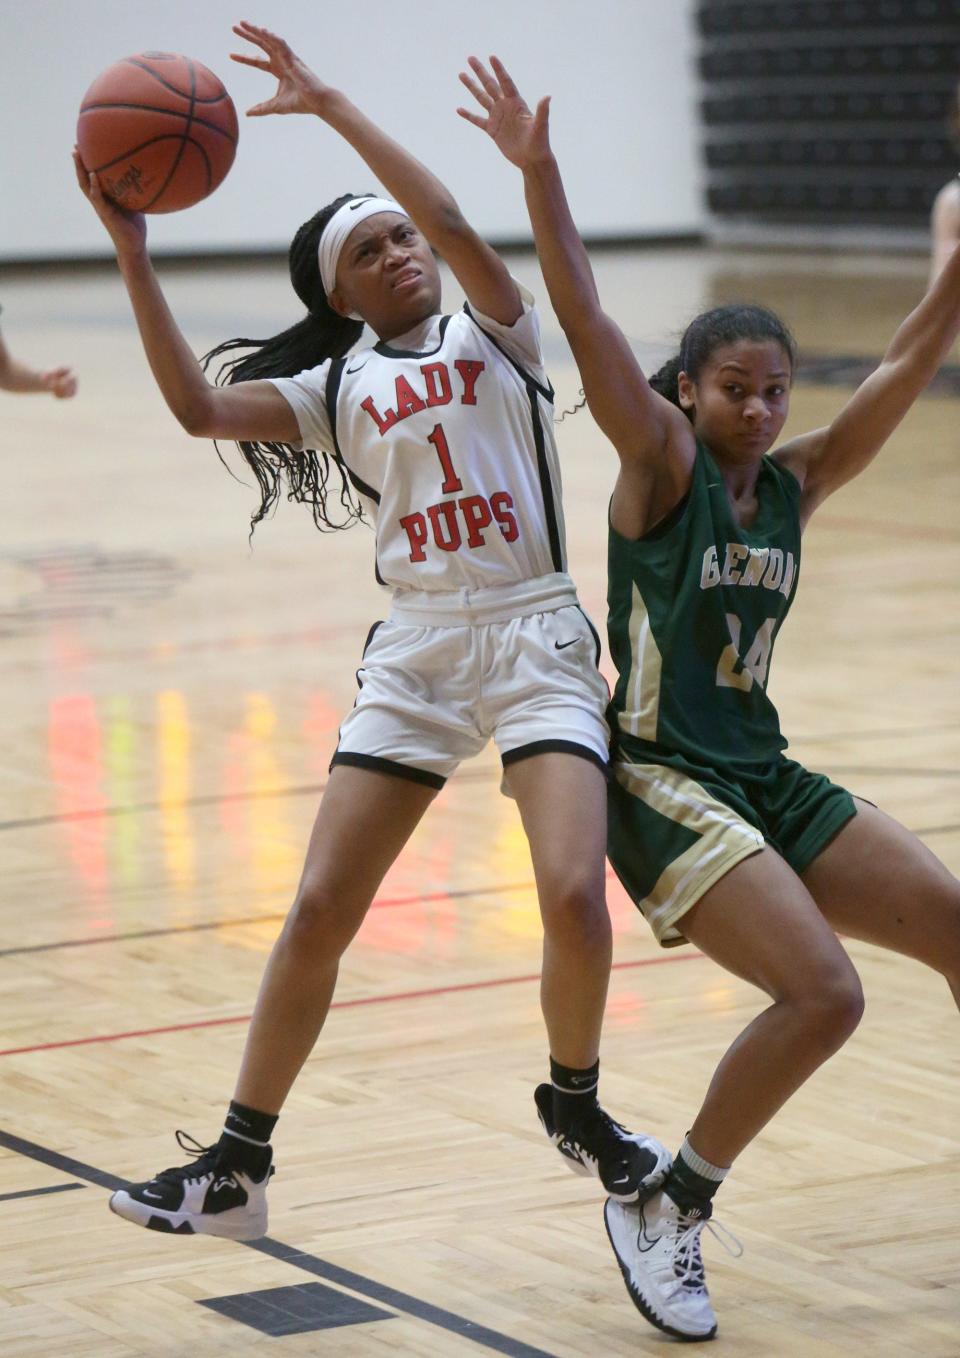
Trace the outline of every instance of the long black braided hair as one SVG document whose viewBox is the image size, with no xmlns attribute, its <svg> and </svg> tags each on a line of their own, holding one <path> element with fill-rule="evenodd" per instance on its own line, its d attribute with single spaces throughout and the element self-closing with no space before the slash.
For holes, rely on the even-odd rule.
<svg viewBox="0 0 960 1358">
<path fill-rule="evenodd" d="M 346 193 L 323 208 L 299 228 L 291 244 L 288 258 L 292 285 L 308 314 L 300 321 L 272 337 L 260 340 L 238 337 L 219 344 L 201 359 L 205 370 L 217 359 L 238 349 L 248 352 L 222 361 L 215 374 L 217 385 L 268 378 L 293 376 L 330 358 L 342 357 L 355 345 L 363 330 L 363 322 L 343 317 L 330 308 L 319 273 L 318 244 L 324 227 L 340 206 L 358 196 Z M 262 501 L 251 519 L 251 530 L 275 508 L 285 484 L 287 498 L 310 506 L 314 522 L 321 531 L 343 529 L 364 518 L 362 506 L 354 497 L 344 467 L 337 456 L 323 451 L 298 450 L 288 443 L 238 441 L 237 447 L 256 478 Z M 333 490 L 343 513 L 330 515 L 328 501 L 331 473 L 334 467 L 340 478 L 339 491 Z"/>
</svg>

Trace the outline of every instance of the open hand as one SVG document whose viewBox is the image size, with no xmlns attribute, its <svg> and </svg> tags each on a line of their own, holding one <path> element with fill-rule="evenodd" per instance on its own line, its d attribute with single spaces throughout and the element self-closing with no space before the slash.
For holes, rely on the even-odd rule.
<svg viewBox="0 0 960 1358">
<path fill-rule="evenodd" d="M 232 60 L 274 76 L 278 83 L 277 91 L 272 98 L 255 105 L 247 110 L 247 116 L 261 116 L 272 114 L 319 113 L 325 96 L 330 90 L 292 50 L 287 42 L 267 29 L 243 21 L 233 27 L 233 32 L 260 49 L 264 56 L 231 53 Z"/>
<path fill-rule="evenodd" d="M 461 107 L 457 109 L 459 115 L 487 133 L 509 161 L 520 168 L 550 156 L 548 121 L 550 97 L 539 100 L 535 114 L 531 112 L 502 63 L 493 55 L 490 60 L 492 74 L 475 56 L 467 59 L 476 79 L 461 71 L 459 78 L 485 112 L 485 116 Z"/>
<path fill-rule="evenodd" d="M 83 163 L 78 149 L 74 147 L 73 158 L 79 187 L 91 204 L 110 235 L 119 256 L 125 251 L 142 249 L 146 239 L 146 224 L 143 213 L 129 212 L 117 206 L 104 194 L 97 175 L 87 170 Z"/>
</svg>

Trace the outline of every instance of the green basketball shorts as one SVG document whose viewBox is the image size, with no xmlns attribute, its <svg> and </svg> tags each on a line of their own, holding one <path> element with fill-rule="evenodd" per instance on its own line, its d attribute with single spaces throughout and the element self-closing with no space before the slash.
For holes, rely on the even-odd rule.
<svg viewBox="0 0 960 1358">
<path fill-rule="evenodd" d="M 769 844 L 799 876 L 857 810 L 851 793 L 785 757 L 756 766 L 716 769 L 700 766 L 679 755 L 669 755 L 669 763 L 631 762 L 632 752 L 621 745 L 611 769 L 609 799 L 608 856 L 621 883 L 646 918 L 662 947 L 687 942 L 677 921 L 735 864 Z"/>
</svg>

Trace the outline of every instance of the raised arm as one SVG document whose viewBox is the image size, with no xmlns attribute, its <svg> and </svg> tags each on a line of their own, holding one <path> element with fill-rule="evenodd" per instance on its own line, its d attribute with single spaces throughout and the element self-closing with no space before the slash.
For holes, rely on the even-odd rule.
<svg viewBox="0 0 960 1358">
<path fill-rule="evenodd" d="M 860 386 L 829 427 L 795 438 L 774 455 L 796 475 L 803 487 L 801 514 L 804 523 L 824 499 L 867 467 L 938 370 L 960 332 L 960 244 L 956 245 L 924 299 L 898 328 L 878 368 Z"/>
<path fill-rule="evenodd" d="M 349 143 L 450 267 L 474 308 L 502 324 L 512 325 L 523 313 L 519 292 L 502 260 L 471 228 L 449 191 L 426 167 L 367 118 L 342 92 L 323 83 L 293 52 L 286 42 L 268 30 L 245 22 L 234 26 L 234 32 L 260 49 L 264 56 L 232 54 L 233 60 L 277 77 L 278 89 L 273 98 L 249 108 L 248 116 L 295 113 L 317 115 Z"/>
<path fill-rule="evenodd" d="M 469 58 L 474 77 L 463 73 L 460 78 L 483 110 L 483 114 L 461 108 L 460 115 L 487 133 L 509 161 L 521 169 L 537 251 L 550 299 L 577 362 L 589 408 L 601 429 L 614 445 L 625 467 L 639 463 L 661 470 L 673 458 L 680 474 L 693 458 L 695 443 L 692 428 L 683 413 L 651 388 L 619 326 L 603 311 L 586 251 L 572 218 L 557 164 L 550 147 L 548 129 L 549 98 L 542 99 L 532 114 L 500 60 L 491 57 L 492 74 L 475 58 Z"/>
<path fill-rule="evenodd" d="M 142 214 L 128 213 L 116 207 L 103 195 L 97 175 L 87 172 L 76 149 L 74 159 L 79 186 L 94 208 L 113 242 L 121 275 L 126 285 L 150 368 L 172 413 L 187 432 L 197 437 L 292 442 L 300 438 L 296 418 L 289 404 L 270 382 L 255 381 L 219 388 L 210 383 L 182 334 L 166 302 L 153 269 L 146 245 L 146 225 Z"/>
<path fill-rule="evenodd" d="M 70 367 L 62 366 L 47 370 L 35 370 L 13 356 L 0 335 L 0 389 L 18 393 L 32 393 L 43 392 L 51 394 L 60 399 L 72 398 L 77 389 L 77 380 Z"/>
<path fill-rule="evenodd" d="M 960 243 L 960 175 L 945 185 L 939 192 L 933 206 L 931 217 L 931 265 L 930 280 L 931 286 L 945 266 L 955 246 Z"/>
</svg>

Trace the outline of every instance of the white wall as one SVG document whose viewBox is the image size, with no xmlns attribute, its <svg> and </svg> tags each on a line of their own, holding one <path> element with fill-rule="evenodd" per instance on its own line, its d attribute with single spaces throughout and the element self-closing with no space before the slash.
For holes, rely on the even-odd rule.
<svg viewBox="0 0 960 1358">
<path fill-rule="evenodd" d="M 235 0 L 0 0 L 0 260 L 99 256 L 109 251 L 101 228 L 76 187 L 70 157 L 78 108 L 84 91 L 102 69 L 123 56 L 150 49 L 184 52 L 211 67 L 224 79 L 240 112 L 274 92 L 273 80 L 229 61 L 227 53 L 245 46 L 229 30 L 238 17 L 265 22 L 283 34 L 318 73 L 350 94 L 368 113 L 411 148 L 448 183 L 475 226 L 491 239 L 529 239 L 519 177 L 481 133 L 458 118 L 453 110 L 468 97 L 456 79 L 467 54 L 502 56 L 529 100 L 551 92 L 553 137 L 580 229 L 593 237 L 691 232 L 701 228 L 690 0 L 486 0 L 475 6 L 448 0 L 284 0 L 242 5 Z M 338 193 L 373 188 L 372 177 L 352 151 L 312 118 L 242 119 L 237 161 L 226 181 L 210 199 L 183 213 L 152 217 L 150 233 L 156 251 L 285 248 L 297 224 Z"/>
</svg>

